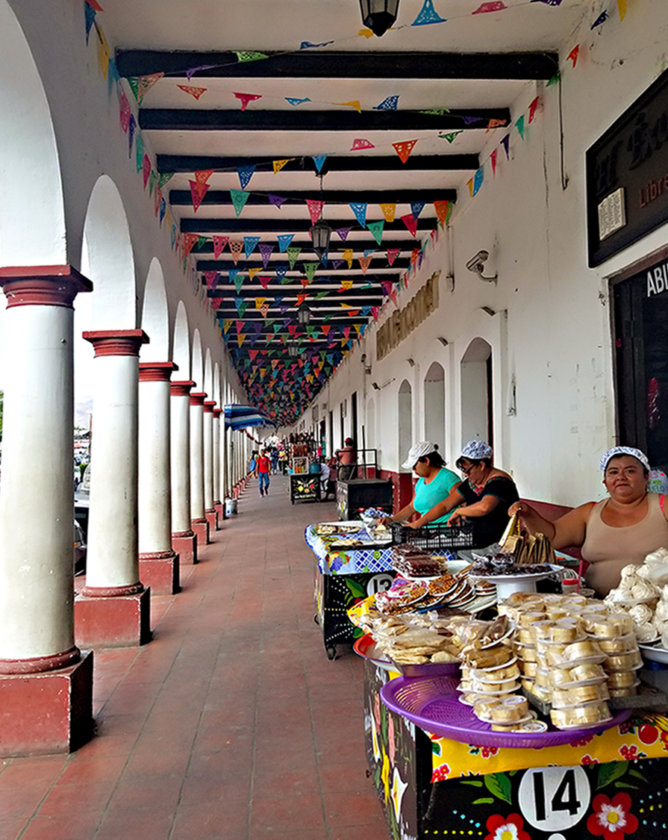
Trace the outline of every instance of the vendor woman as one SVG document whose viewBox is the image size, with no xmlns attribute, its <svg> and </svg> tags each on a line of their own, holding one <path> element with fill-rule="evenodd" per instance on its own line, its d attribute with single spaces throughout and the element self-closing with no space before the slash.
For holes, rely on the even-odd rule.
<svg viewBox="0 0 668 840">
<path fill-rule="evenodd" d="M 415 514 L 422 515 L 431 509 L 439 502 L 448 496 L 451 489 L 459 480 L 457 475 L 445 467 L 445 461 L 439 453 L 437 445 L 426 441 L 421 441 L 412 446 L 402 467 L 404 469 L 412 469 L 418 477 L 412 502 L 406 506 L 394 515 L 383 520 L 384 524 L 402 522 Z M 433 522 L 440 524 L 449 518 L 446 514 Z"/>
<path fill-rule="evenodd" d="M 649 462 L 643 451 L 632 447 L 618 446 L 605 453 L 600 462 L 604 485 L 610 497 L 602 502 L 588 502 L 576 508 L 553 522 L 546 521 L 528 503 L 520 502 L 511 508 L 511 513 L 517 512 L 524 527 L 531 533 L 544 533 L 551 541 L 554 548 L 581 547 L 582 558 L 589 564 L 586 574 L 587 583 L 603 596 L 620 583 L 621 568 L 631 563 L 641 564 L 647 554 L 661 547 L 668 547 L 668 506 L 665 496 L 648 492 Z"/>
<path fill-rule="evenodd" d="M 473 440 L 464 446 L 455 466 L 465 475 L 465 480 L 455 483 L 447 497 L 434 506 L 408 527 L 419 528 L 431 523 L 440 521 L 449 515 L 448 525 L 460 524 L 464 520 L 470 520 L 473 526 L 473 547 L 483 547 L 499 541 L 508 523 L 508 508 L 520 498 L 517 489 L 510 475 L 492 465 L 493 450 L 485 441 Z"/>
</svg>

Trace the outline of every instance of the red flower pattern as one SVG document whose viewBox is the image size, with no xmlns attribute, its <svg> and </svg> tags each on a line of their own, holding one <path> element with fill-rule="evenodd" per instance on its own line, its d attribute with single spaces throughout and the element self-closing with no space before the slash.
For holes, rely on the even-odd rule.
<svg viewBox="0 0 668 840">
<path fill-rule="evenodd" d="M 433 772 L 431 781 L 434 782 L 447 780 L 447 778 L 450 772 L 450 767 L 446 764 L 442 764 Z"/>
<path fill-rule="evenodd" d="M 594 799 L 592 805 L 594 811 L 587 819 L 587 829 L 593 836 L 602 837 L 606 840 L 622 840 L 626 834 L 632 834 L 638 829 L 638 819 L 630 813 L 631 799 L 627 793 L 618 793 L 610 800 L 606 794 L 598 794 Z"/>
<path fill-rule="evenodd" d="M 628 745 L 624 745 L 619 748 L 619 752 L 625 760 L 629 761 L 639 758 L 638 750 L 636 745 L 626 746 Z"/>
<path fill-rule="evenodd" d="M 587 755 L 583 756 L 581 760 L 582 765 L 598 764 L 599 760 L 587 754 Z"/>
<path fill-rule="evenodd" d="M 518 814 L 514 813 L 506 817 L 499 815 L 490 816 L 487 820 L 486 827 L 489 833 L 484 840 L 531 840 L 530 836 L 524 829 L 524 819 Z"/>
</svg>

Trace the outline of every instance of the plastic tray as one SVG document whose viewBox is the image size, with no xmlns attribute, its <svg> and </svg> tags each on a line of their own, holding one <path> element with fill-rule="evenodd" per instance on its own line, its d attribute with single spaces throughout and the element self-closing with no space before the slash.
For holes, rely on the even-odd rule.
<svg viewBox="0 0 668 840">
<path fill-rule="evenodd" d="M 353 645 L 353 650 L 358 656 L 371 662 L 380 668 L 388 672 L 398 670 L 393 664 L 377 647 L 374 638 L 369 634 L 364 634 L 355 641 Z"/>
<path fill-rule="evenodd" d="M 390 681 L 380 691 L 381 699 L 390 710 L 405 717 L 429 733 L 478 746 L 491 746 L 513 748 L 537 748 L 572 743 L 597 731 L 602 731 L 624 722 L 630 717 L 630 710 L 619 711 L 610 721 L 595 728 L 564 731 L 551 728 L 542 733 L 506 733 L 493 731 L 490 724 L 478 720 L 470 708 L 460 704 L 456 690 L 458 679 L 452 676 L 414 678 L 401 677 Z"/>
</svg>

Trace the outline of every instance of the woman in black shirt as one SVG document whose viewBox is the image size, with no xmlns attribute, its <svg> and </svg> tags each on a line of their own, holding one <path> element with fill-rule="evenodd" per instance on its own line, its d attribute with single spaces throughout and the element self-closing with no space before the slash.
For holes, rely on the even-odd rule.
<svg viewBox="0 0 668 840">
<path fill-rule="evenodd" d="M 517 489 L 509 474 L 492 466 L 492 449 L 486 442 L 476 440 L 466 443 L 455 465 L 467 478 L 453 487 L 446 498 L 408 527 L 420 528 L 454 510 L 447 525 L 456 525 L 459 520 L 470 520 L 473 525 L 473 547 L 483 547 L 498 541 L 502 535 L 508 522 L 508 508 L 520 498 Z"/>
</svg>

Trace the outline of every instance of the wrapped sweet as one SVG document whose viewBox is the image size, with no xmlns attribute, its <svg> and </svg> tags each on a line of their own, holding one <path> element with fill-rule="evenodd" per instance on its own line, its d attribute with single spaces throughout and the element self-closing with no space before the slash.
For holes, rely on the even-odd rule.
<svg viewBox="0 0 668 840">
<path fill-rule="evenodd" d="M 558 728 L 563 729 L 571 729 L 584 728 L 608 721 L 612 718 L 610 712 L 608 705 L 605 701 L 600 701 L 589 704 L 577 706 L 567 709 L 554 709 L 549 713 L 553 724 Z"/>
</svg>

